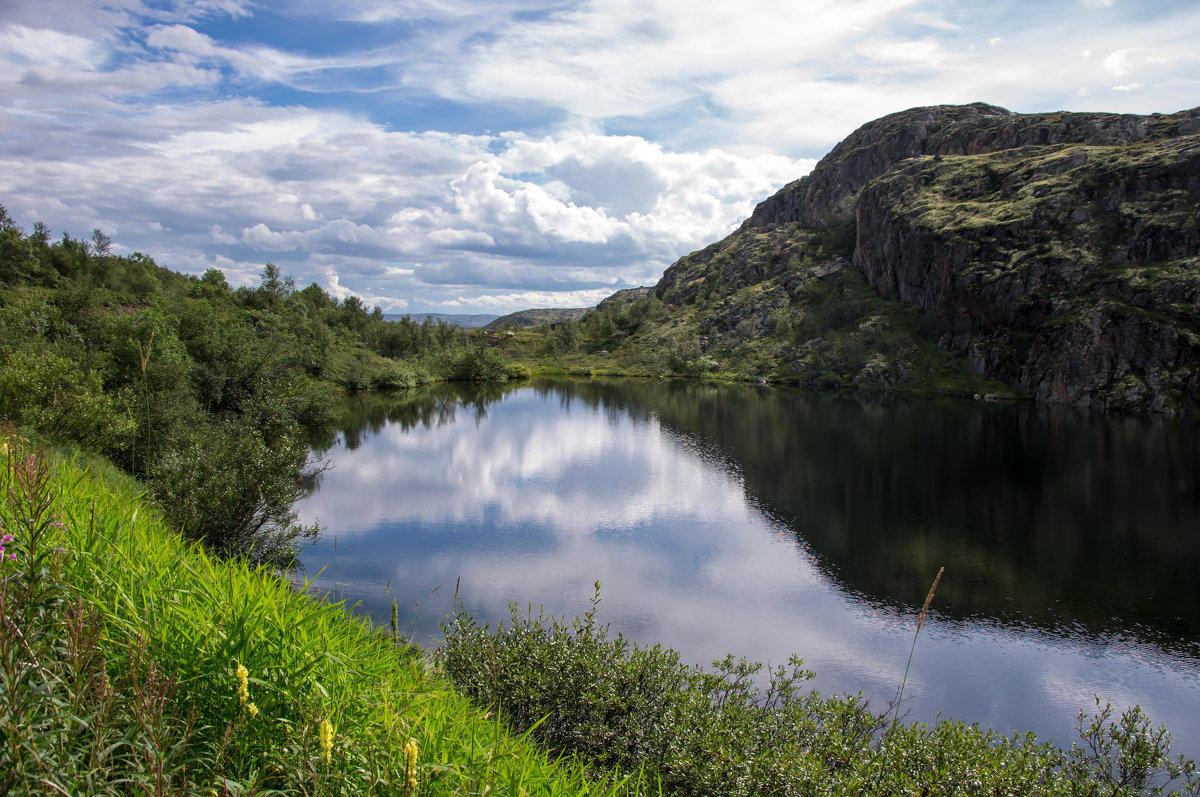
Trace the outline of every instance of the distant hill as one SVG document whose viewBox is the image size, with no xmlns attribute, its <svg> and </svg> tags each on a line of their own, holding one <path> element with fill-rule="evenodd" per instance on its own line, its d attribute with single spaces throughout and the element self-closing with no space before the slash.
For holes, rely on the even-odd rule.
<svg viewBox="0 0 1200 797">
<path fill-rule="evenodd" d="M 591 308 L 546 308 L 544 309 L 532 309 L 520 311 L 494 319 L 486 324 L 485 328 L 492 329 L 500 329 L 508 326 L 519 327 L 533 327 L 548 323 L 556 323 L 581 319 Z"/>
<path fill-rule="evenodd" d="M 444 321 L 466 329 L 483 327 L 498 318 L 493 314 L 451 314 L 429 313 L 419 314 L 384 314 L 384 320 L 395 321 L 407 316 L 418 322 L 423 322 L 427 319 Z"/>
</svg>

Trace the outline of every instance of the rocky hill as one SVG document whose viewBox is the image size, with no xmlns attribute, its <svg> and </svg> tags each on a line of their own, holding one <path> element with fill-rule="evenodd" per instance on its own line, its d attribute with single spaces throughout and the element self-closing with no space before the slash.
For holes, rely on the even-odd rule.
<svg viewBox="0 0 1200 797">
<path fill-rule="evenodd" d="M 1147 116 L 1088 113 L 1019 114 L 985 104 L 911 109 L 867 123 L 839 144 L 807 175 L 761 203 L 735 234 L 671 265 L 652 292 L 668 307 L 670 321 L 655 333 L 677 341 L 694 332 L 699 350 L 717 361 L 750 352 L 771 363 L 770 376 L 825 386 L 936 388 L 939 353 L 930 351 L 929 341 L 978 375 L 1046 401 L 1138 411 L 1194 411 L 1200 405 L 1200 110 Z"/>
<path fill-rule="evenodd" d="M 496 318 L 487 323 L 484 328 L 495 330 L 505 329 L 511 327 L 526 328 L 580 319 L 590 308 L 540 308 L 519 311 Z"/>
</svg>

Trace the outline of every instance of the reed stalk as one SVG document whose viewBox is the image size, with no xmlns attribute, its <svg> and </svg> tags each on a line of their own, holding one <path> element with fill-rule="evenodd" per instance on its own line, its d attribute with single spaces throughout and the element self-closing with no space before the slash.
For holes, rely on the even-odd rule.
<svg viewBox="0 0 1200 797">
<path fill-rule="evenodd" d="M 899 719 L 904 690 L 911 665 L 917 639 L 936 591 L 937 587 L 944 572 L 944 567 L 941 567 L 935 577 L 919 614 L 913 640 L 896 702 L 894 715 L 891 728 L 894 729 Z"/>
</svg>

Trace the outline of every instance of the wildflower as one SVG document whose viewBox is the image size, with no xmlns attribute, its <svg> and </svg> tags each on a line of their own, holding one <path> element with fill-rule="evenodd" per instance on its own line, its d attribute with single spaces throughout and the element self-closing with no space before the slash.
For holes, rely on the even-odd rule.
<svg viewBox="0 0 1200 797">
<path fill-rule="evenodd" d="M 249 714 L 252 718 L 258 716 L 259 710 L 255 704 L 251 702 L 246 704 L 246 709 Z"/>
<path fill-rule="evenodd" d="M 236 670 L 236 674 L 238 681 L 238 689 L 239 705 L 244 705 L 249 701 L 248 682 L 248 671 L 246 667 L 239 663 Z"/>
<path fill-rule="evenodd" d="M 406 754 L 405 787 L 405 794 L 410 795 L 415 791 L 417 778 L 416 767 L 419 752 L 419 748 L 415 739 L 410 738 L 409 742 L 405 745 L 404 750 Z"/>
<path fill-rule="evenodd" d="M 332 726 L 328 718 L 323 718 L 319 725 L 319 742 L 321 757 L 324 763 L 327 765 L 331 762 L 333 731 Z"/>
<path fill-rule="evenodd" d="M 5 555 L 5 546 L 15 540 L 14 535 L 7 533 L 0 535 L 0 562 L 7 558 L 10 561 L 16 559 L 16 552 Z"/>
</svg>

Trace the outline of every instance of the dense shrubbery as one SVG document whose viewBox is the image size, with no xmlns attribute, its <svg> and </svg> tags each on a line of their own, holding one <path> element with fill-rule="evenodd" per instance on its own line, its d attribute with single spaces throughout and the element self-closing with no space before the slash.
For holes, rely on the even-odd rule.
<svg viewBox="0 0 1200 797">
<path fill-rule="evenodd" d="M 1160 794 L 1168 781 L 1183 794 L 1200 795 L 1200 782 L 1194 762 L 1169 757 L 1170 738 L 1134 707 L 1114 722 L 1111 709 L 1104 708 L 1092 719 L 1080 717 L 1081 745 L 1064 752 L 1029 736 L 1008 738 L 955 722 L 940 722 L 933 726 L 888 723 L 858 696 L 826 697 L 801 689 L 808 674 L 797 659 L 763 677 L 761 665 L 730 657 L 714 663 L 713 673 L 683 664 L 673 649 L 632 645 L 596 622 L 599 584 L 591 612 L 573 621 L 513 609 L 510 622 L 493 630 L 478 625 L 462 607 L 443 627 L 445 641 L 437 659 L 453 682 L 478 702 L 495 707 L 518 731 L 526 731 L 553 750 L 578 756 L 615 773 L 641 772 L 658 781 L 664 793 L 691 797 L 749 795 L 1112 795 Z"/>
</svg>

